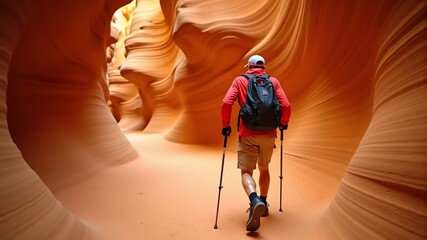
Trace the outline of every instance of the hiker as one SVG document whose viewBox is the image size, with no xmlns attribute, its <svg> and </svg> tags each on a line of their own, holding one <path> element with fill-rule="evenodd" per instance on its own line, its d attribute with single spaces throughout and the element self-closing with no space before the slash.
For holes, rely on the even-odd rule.
<svg viewBox="0 0 427 240">
<path fill-rule="evenodd" d="M 290 104 L 279 82 L 276 78 L 270 76 L 269 79 L 274 86 L 274 90 L 281 113 L 277 125 L 272 127 L 272 130 L 255 130 L 248 128 L 249 124 L 245 124 L 239 117 L 238 130 L 239 141 L 238 144 L 238 167 L 241 171 L 241 179 L 243 187 L 250 200 L 249 217 L 246 224 L 246 230 L 252 232 L 259 229 L 261 217 L 269 216 L 267 198 L 270 182 L 269 165 L 275 144 L 275 139 L 277 136 L 277 126 L 282 131 L 287 129 L 290 116 Z M 250 80 L 246 77 L 242 75 L 235 78 L 224 98 L 221 109 L 222 127 L 222 135 L 226 136 L 230 136 L 232 130 L 230 124 L 233 103 L 238 100 L 240 107 L 243 107 L 247 99 L 248 84 Z M 250 76 L 262 76 L 267 74 L 265 70 L 265 61 L 263 57 L 259 55 L 254 55 L 249 58 L 248 62 L 244 67 L 248 68 L 246 73 Z M 253 172 L 258 166 L 259 172 L 259 181 L 260 195 L 257 194 L 256 183 L 253 177 Z"/>
</svg>

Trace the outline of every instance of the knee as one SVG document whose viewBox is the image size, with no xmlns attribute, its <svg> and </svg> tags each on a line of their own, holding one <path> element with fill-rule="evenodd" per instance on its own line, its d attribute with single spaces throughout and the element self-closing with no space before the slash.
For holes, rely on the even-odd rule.
<svg viewBox="0 0 427 240">
<path fill-rule="evenodd" d="M 253 170 L 243 170 L 242 168 L 241 173 L 242 177 L 244 174 L 247 174 L 251 176 L 253 175 Z"/>
<path fill-rule="evenodd" d="M 258 166 L 259 170 L 261 174 L 265 173 L 269 173 L 269 167 L 267 166 Z"/>
</svg>

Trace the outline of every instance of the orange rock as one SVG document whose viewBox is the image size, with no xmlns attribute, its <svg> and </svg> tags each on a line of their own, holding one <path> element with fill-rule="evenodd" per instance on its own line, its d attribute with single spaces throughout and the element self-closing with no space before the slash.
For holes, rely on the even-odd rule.
<svg viewBox="0 0 427 240">
<path fill-rule="evenodd" d="M 271 216 L 263 220 L 258 236 L 267 239 L 314 239 L 312 234 L 320 239 L 426 239 L 426 138 L 427 125 L 426 86 L 425 1 L 325 1 L 273 0 L 265 1 L 139 0 L 123 7 L 129 0 L 79 1 L 26 1 L 0 3 L 1 55 L 0 66 L 0 236 L 5 239 L 199 239 L 244 239 L 246 199 L 240 185 L 238 172 L 234 170 L 236 154 L 236 116 L 232 120 L 233 131 L 228 148 L 219 229 L 212 231 L 222 137 L 220 119 L 221 101 L 233 78 L 243 73 L 247 57 L 259 53 L 266 59 L 268 72 L 279 79 L 292 105 L 292 117 L 285 135 L 284 214 L 270 211 Z M 277 206 L 277 182 L 272 179 L 270 205 Z M 270 165 L 272 174 L 278 171 L 277 150 Z M 238 106 L 232 110 L 237 117 Z M 125 136 L 121 130 L 131 130 Z"/>
</svg>

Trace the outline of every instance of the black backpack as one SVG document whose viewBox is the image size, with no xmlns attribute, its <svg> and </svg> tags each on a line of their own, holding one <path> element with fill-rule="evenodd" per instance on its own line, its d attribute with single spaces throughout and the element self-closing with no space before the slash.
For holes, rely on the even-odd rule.
<svg viewBox="0 0 427 240">
<path fill-rule="evenodd" d="M 249 74 L 241 75 L 248 79 L 248 84 L 245 104 L 241 107 L 238 118 L 238 129 L 241 118 L 245 127 L 251 130 L 262 131 L 270 131 L 279 127 L 282 113 L 280 107 L 273 84 L 270 80 L 269 75 L 265 74 L 261 76 L 256 76 Z"/>
</svg>

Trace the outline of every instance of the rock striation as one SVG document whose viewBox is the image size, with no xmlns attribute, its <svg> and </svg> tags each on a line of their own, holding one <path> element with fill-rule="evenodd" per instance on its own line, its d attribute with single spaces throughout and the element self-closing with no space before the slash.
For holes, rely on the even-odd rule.
<svg viewBox="0 0 427 240">
<path fill-rule="evenodd" d="M 220 107 L 221 101 L 234 77 L 244 73 L 247 59 L 254 54 L 262 54 L 266 60 L 267 71 L 279 79 L 292 105 L 292 116 L 286 136 L 285 157 L 289 162 L 320 173 L 338 183 L 323 215 L 324 233 L 328 239 L 427 239 L 427 165 L 426 45 L 427 2 L 414 0 L 378 1 L 288 0 L 236 1 L 222 0 L 141 0 L 137 1 L 117 0 L 59 2 L 23 0 L 19 2 L 7 1 L 0 2 L 0 71 L 0 236 L 6 239 L 91 239 L 93 229 L 66 210 L 51 193 L 76 184 L 107 167 L 131 161 L 138 155 L 120 130 L 146 133 L 163 133 L 167 140 L 179 143 L 218 146 L 221 142 Z M 232 139 L 236 140 L 236 116 L 232 122 Z M 232 110 L 237 114 L 237 106 Z"/>
</svg>

